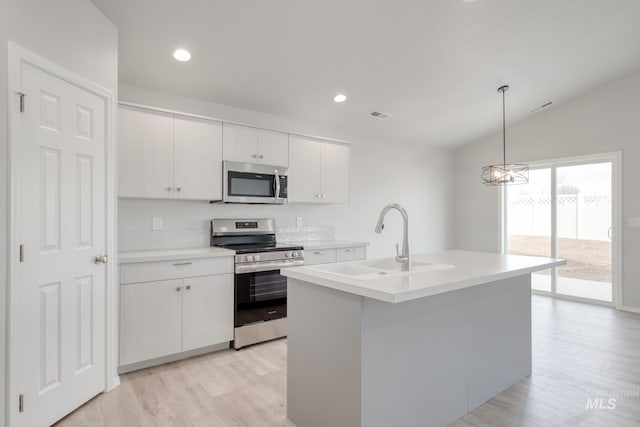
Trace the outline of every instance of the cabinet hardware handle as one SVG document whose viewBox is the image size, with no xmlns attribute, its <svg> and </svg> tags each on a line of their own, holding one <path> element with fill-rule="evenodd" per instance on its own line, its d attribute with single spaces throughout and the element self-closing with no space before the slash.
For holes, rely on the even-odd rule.
<svg viewBox="0 0 640 427">
<path fill-rule="evenodd" d="M 272 310 L 274 311 L 270 311 L 266 314 L 272 315 L 270 314 L 276 314 L 277 312 L 277 310 Z"/>
<path fill-rule="evenodd" d="M 190 290 L 191 288 L 190 284 L 189 286 L 188 284 L 186 287 L 187 290 Z"/>
<path fill-rule="evenodd" d="M 257 156 L 258 155 L 254 154 L 253 153 L 252 158 L 257 158 Z"/>
<path fill-rule="evenodd" d="M 314 254 L 318 255 L 322 255 L 326 253 L 322 251 L 315 251 Z"/>
<path fill-rule="evenodd" d="M 176 191 L 180 192 L 181 191 L 181 187 L 177 187 L 176 190 Z"/>
<path fill-rule="evenodd" d="M 190 265 L 193 263 L 191 262 L 184 262 L 180 263 L 176 263 L 172 264 L 175 266 L 179 266 Z"/>
<path fill-rule="evenodd" d="M 179 292 L 181 291 L 181 287 L 176 287 L 176 291 Z"/>
<path fill-rule="evenodd" d="M 345 252 L 355 252 L 355 249 L 345 249 Z"/>
<path fill-rule="evenodd" d="M 264 158 L 264 155 L 259 155 L 259 158 L 262 159 Z"/>
<path fill-rule="evenodd" d="M 171 191 L 172 189 L 172 187 L 166 187 L 165 190 L 167 191 Z"/>
</svg>

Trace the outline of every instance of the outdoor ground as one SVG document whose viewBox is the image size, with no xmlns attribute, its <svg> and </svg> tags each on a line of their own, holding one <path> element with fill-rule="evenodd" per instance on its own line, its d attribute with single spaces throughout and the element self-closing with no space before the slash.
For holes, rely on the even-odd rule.
<svg viewBox="0 0 640 427">
<path fill-rule="evenodd" d="M 558 257 L 568 260 L 567 265 L 559 268 L 558 272 L 559 276 L 605 282 L 611 282 L 611 241 L 605 241 L 558 238 Z M 509 254 L 550 257 L 550 238 L 542 236 L 511 235 L 509 239 Z M 550 274 L 546 270 L 537 274 Z"/>
</svg>

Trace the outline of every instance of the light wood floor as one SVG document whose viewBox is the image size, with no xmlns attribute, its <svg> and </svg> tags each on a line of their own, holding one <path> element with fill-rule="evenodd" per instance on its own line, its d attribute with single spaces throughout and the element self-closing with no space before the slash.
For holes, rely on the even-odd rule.
<svg viewBox="0 0 640 427">
<path fill-rule="evenodd" d="M 620 312 L 613 309 L 533 296 L 533 374 L 508 389 L 454 423 L 455 427 L 482 426 L 500 427 L 525 426 L 640 426 L 640 315 Z M 294 426 L 286 418 L 286 340 L 278 340 L 237 351 L 229 350 L 156 367 L 121 376 L 121 386 L 112 392 L 97 397 L 61 421 L 57 426 L 128 426 L 258 426 Z M 610 404 L 609 398 L 615 398 L 615 409 L 586 409 L 588 400 L 602 398 L 603 407 Z"/>
</svg>

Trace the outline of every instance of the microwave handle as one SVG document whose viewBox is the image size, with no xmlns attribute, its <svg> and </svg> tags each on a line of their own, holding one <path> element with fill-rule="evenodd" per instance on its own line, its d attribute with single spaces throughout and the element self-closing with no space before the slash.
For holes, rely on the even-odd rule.
<svg viewBox="0 0 640 427">
<path fill-rule="evenodd" d="M 280 179 L 277 170 L 274 172 L 275 186 L 275 192 L 274 197 L 275 195 L 274 202 L 276 202 L 277 203 L 279 198 L 280 192 Z"/>
</svg>

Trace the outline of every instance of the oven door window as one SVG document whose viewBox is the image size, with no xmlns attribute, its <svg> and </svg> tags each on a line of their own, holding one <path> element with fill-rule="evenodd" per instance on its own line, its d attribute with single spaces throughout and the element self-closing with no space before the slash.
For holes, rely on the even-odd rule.
<svg viewBox="0 0 640 427">
<path fill-rule="evenodd" d="M 229 171 L 228 174 L 228 196 L 247 197 L 275 197 L 275 176 L 270 174 L 263 174 Z"/>
<path fill-rule="evenodd" d="M 236 275 L 236 296 L 238 304 L 248 304 L 274 300 L 277 299 L 286 298 L 287 294 L 287 279 L 280 274 L 279 270 L 274 271 L 260 272 L 240 274 Z"/>
</svg>

